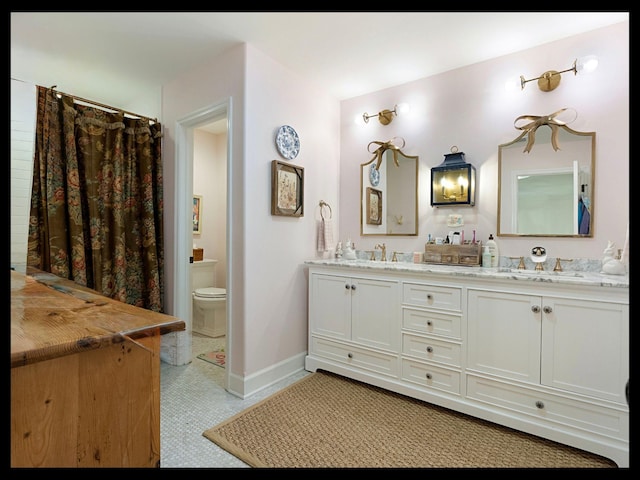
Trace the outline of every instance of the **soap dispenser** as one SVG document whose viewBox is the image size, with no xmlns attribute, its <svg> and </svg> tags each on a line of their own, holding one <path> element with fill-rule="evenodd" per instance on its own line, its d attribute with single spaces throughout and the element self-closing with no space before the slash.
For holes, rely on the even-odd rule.
<svg viewBox="0 0 640 480">
<path fill-rule="evenodd" d="M 482 266 L 485 267 L 491 267 L 492 263 L 492 259 L 491 252 L 489 248 L 489 246 L 485 245 L 484 247 L 483 245 L 482 262 Z"/>
<path fill-rule="evenodd" d="M 493 234 L 490 234 L 485 246 L 488 247 L 491 255 L 491 267 L 499 267 L 499 253 L 497 244 L 494 239 Z"/>
</svg>

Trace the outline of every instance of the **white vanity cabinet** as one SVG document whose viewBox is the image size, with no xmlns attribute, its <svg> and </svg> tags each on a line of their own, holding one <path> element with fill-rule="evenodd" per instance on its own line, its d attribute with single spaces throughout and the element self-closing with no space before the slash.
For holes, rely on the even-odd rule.
<svg viewBox="0 0 640 480">
<path fill-rule="evenodd" d="M 463 348 L 461 334 L 462 308 L 462 287 L 436 285 L 432 283 L 410 282 L 402 282 L 402 356 L 401 375 L 402 379 L 430 388 L 458 395 L 461 387 L 461 372 Z"/>
<path fill-rule="evenodd" d="M 468 399 L 479 401 L 508 415 L 514 415 L 559 432 L 574 435 L 571 445 L 589 450 L 593 441 L 609 444 L 629 445 L 629 412 L 625 391 L 629 376 L 629 319 L 628 304 L 597 300 L 597 291 L 590 296 L 595 299 L 575 298 L 568 292 L 565 297 L 559 292 L 539 295 L 470 288 L 468 292 L 467 321 L 468 325 L 466 379 L 466 395 Z M 600 453 L 612 455 L 606 446 Z"/>
<path fill-rule="evenodd" d="M 453 267 L 359 261 L 348 263 L 336 261 L 309 265 L 309 345 L 304 367 L 309 371 L 326 370 L 473 416 L 611 458 L 621 467 L 629 466 L 629 407 L 626 388 L 629 380 L 629 298 L 628 279 L 620 281 L 597 275 L 535 277 L 471 267 Z"/>
<path fill-rule="evenodd" d="M 629 374 L 629 322 L 628 305 L 598 301 L 547 296 L 541 296 L 485 290 L 468 289 L 468 348 L 467 369 L 535 385 L 540 385 L 622 404 L 626 404 L 625 389 Z"/>
<path fill-rule="evenodd" d="M 371 276 L 349 276 L 311 271 L 309 277 L 309 289 L 310 353 L 357 368 L 394 377 L 398 376 L 398 353 L 400 342 L 400 332 L 398 316 L 399 304 L 399 281 Z"/>
</svg>

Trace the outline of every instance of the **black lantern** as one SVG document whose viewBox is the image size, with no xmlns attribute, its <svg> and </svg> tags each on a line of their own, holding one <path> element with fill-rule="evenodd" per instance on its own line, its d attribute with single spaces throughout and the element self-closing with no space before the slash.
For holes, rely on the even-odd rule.
<svg viewBox="0 0 640 480">
<path fill-rule="evenodd" d="M 458 206 L 462 205 L 475 206 L 475 190 L 476 170 L 474 166 L 465 162 L 465 157 L 463 152 L 458 152 L 457 147 L 453 146 L 450 154 L 445 154 L 445 159 L 441 164 L 431 169 L 431 184 L 432 188 L 431 201 L 431 206 Z"/>
</svg>

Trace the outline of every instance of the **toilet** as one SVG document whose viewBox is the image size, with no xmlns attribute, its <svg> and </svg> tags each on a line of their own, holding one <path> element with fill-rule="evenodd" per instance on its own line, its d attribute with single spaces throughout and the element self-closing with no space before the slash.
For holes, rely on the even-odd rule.
<svg viewBox="0 0 640 480">
<path fill-rule="evenodd" d="M 204 259 L 200 261 L 194 261 L 192 265 L 192 286 L 193 290 L 192 295 L 193 300 L 192 311 L 192 331 L 210 337 L 218 337 L 226 335 L 226 289 L 215 287 L 215 272 L 217 260 L 209 259 Z"/>
</svg>

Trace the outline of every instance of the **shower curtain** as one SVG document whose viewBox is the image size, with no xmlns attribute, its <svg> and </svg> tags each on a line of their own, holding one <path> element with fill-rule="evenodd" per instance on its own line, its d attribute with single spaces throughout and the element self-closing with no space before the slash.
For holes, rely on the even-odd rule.
<svg viewBox="0 0 640 480">
<path fill-rule="evenodd" d="M 161 143 L 161 124 L 144 119 L 127 118 L 123 112 L 111 113 L 102 109 L 75 103 L 73 97 L 37 86 L 37 101 L 36 140 L 29 231 L 27 265 L 49 272 L 95 290 L 110 298 L 158 312 L 163 312 L 164 284 L 163 205 Z"/>
</svg>

